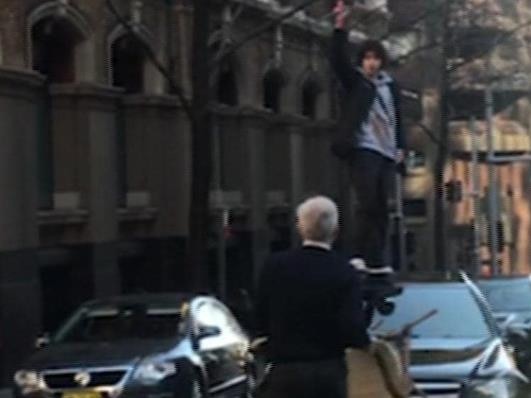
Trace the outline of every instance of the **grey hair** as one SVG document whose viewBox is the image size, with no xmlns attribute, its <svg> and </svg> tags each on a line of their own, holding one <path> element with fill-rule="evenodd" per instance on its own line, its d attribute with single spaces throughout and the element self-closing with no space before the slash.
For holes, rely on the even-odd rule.
<svg viewBox="0 0 531 398">
<path fill-rule="evenodd" d="M 324 243 L 331 243 L 334 241 L 339 220 L 338 209 L 334 201 L 327 197 L 323 196 L 317 196 L 308 199 L 299 205 L 297 209 L 297 219 L 299 232 L 303 240 L 311 240 Z"/>
</svg>

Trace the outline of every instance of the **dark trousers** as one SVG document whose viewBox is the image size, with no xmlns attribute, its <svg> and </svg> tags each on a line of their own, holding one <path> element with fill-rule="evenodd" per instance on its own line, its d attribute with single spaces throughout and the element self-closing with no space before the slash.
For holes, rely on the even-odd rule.
<svg viewBox="0 0 531 398">
<path fill-rule="evenodd" d="M 394 161 L 374 151 L 359 149 L 351 161 L 351 183 L 354 188 L 357 200 L 353 230 L 353 242 L 352 253 L 354 257 L 359 257 L 364 259 L 368 267 L 377 268 L 387 266 L 385 256 L 387 244 L 389 217 L 388 202 L 391 190 L 393 178 L 396 171 L 396 166 Z"/>
<path fill-rule="evenodd" d="M 271 372 L 266 376 L 266 380 L 259 390 L 257 397 L 262 398 L 347 398 L 346 381 L 347 374 L 345 362 L 343 359 L 332 360 L 297 362 L 273 365 Z"/>
</svg>

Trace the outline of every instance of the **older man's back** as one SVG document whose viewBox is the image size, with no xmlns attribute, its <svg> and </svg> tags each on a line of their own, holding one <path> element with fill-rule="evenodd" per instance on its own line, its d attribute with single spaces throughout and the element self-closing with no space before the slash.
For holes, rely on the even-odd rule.
<svg viewBox="0 0 531 398">
<path fill-rule="evenodd" d="M 265 264 L 259 285 L 257 306 L 258 326 L 270 340 L 269 353 L 274 366 L 264 386 L 261 397 L 274 398 L 344 398 L 346 394 L 346 370 L 344 358 L 346 347 L 362 348 L 369 344 L 364 317 L 361 287 L 356 273 L 346 260 L 330 250 L 338 231 L 338 213 L 336 204 L 327 197 L 317 196 L 306 201 L 297 208 L 297 227 L 303 241 L 303 248 L 296 250 L 272 255 Z"/>
<path fill-rule="evenodd" d="M 258 316 L 260 326 L 270 338 L 269 347 L 271 358 L 276 364 L 297 361 L 308 361 L 334 359 L 343 359 L 345 347 L 364 347 L 369 343 L 365 327 L 360 285 L 357 275 L 346 259 L 331 251 L 317 246 L 307 245 L 300 249 L 271 256 L 265 266 L 259 288 Z"/>
<path fill-rule="evenodd" d="M 270 339 L 268 350 L 273 368 L 260 395 L 261 398 L 342 398 L 346 397 L 346 369 L 344 359 L 346 347 L 364 348 L 369 344 L 362 305 L 360 282 L 355 272 L 345 259 L 325 248 L 308 245 L 298 250 L 277 254 L 270 257 L 265 266 L 259 286 L 258 315 L 260 328 Z"/>
</svg>

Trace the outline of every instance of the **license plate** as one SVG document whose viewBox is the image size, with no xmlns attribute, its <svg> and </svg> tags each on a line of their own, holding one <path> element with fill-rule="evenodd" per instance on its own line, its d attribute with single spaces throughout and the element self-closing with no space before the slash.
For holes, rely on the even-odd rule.
<svg viewBox="0 0 531 398">
<path fill-rule="evenodd" d="M 74 392 L 69 392 L 63 393 L 62 398 L 102 398 L 102 397 L 101 393 L 94 391 L 78 391 Z"/>
</svg>

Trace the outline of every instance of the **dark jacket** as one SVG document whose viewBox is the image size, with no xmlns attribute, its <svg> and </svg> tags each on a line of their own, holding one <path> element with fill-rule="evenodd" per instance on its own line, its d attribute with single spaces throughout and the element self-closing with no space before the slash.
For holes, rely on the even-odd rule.
<svg viewBox="0 0 531 398">
<path fill-rule="evenodd" d="M 374 84 L 363 76 L 352 63 L 349 55 L 347 31 L 336 29 L 333 36 L 331 52 L 331 60 L 332 66 L 343 88 L 341 114 L 337 133 L 333 140 L 332 149 L 337 156 L 347 158 L 351 155 L 356 143 L 356 134 L 360 132 L 362 124 L 367 120 L 376 95 L 376 88 Z M 393 96 L 396 115 L 396 134 L 398 148 L 405 149 L 406 145 L 403 132 L 400 89 L 394 81 L 389 85 Z"/>
<path fill-rule="evenodd" d="M 257 302 L 257 327 L 264 335 L 269 337 L 268 353 L 276 363 L 343 358 L 345 347 L 363 348 L 369 344 L 363 309 L 361 287 L 357 274 L 344 258 L 333 252 L 313 247 L 307 247 L 296 250 L 272 255 L 266 262 L 259 282 Z"/>
</svg>

